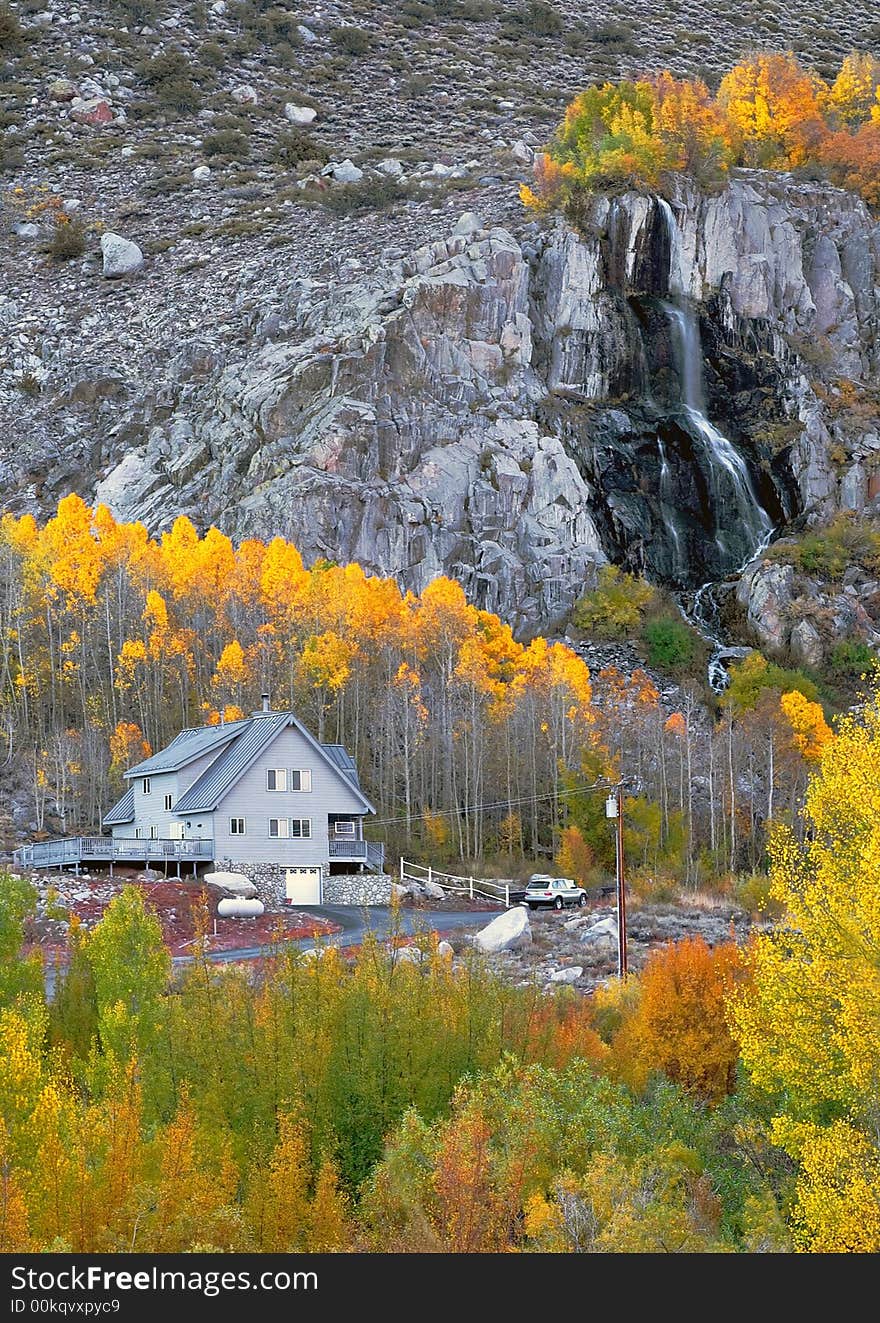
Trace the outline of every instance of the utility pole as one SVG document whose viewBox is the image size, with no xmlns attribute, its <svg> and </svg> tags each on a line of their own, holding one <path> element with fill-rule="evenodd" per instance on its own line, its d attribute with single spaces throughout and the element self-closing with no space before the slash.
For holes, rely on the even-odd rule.
<svg viewBox="0 0 880 1323">
<path fill-rule="evenodd" d="M 626 908 L 624 862 L 623 823 L 623 780 L 617 784 L 614 792 L 606 801 L 606 818 L 615 819 L 617 916 L 618 922 L 618 976 L 622 979 L 626 979 L 628 972 L 627 939 L 626 930 Z"/>
</svg>

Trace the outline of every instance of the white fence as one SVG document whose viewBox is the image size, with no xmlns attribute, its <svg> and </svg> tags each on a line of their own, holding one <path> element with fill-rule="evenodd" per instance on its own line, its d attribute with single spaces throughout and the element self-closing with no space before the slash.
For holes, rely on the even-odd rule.
<svg viewBox="0 0 880 1323">
<path fill-rule="evenodd" d="M 423 885 L 427 882 L 432 882 L 442 887 L 445 892 L 456 895 L 466 895 L 471 899 L 477 898 L 491 900 L 502 904 L 508 909 L 511 905 L 511 887 L 509 882 L 495 882 L 489 879 L 478 879 L 453 875 L 433 868 L 429 865 L 425 866 L 400 858 L 400 881 L 403 886 L 409 881 Z"/>
</svg>

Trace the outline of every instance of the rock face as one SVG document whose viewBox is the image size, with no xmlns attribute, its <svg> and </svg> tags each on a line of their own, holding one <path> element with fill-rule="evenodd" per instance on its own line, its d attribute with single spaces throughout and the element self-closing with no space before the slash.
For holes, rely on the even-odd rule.
<svg viewBox="0 0 880 1323">
<path fill-rule="evenodd" d="M 98 482 L 64 459 L 65 484 L 156 531 L 184 512 L 202 527 L 213 521 L 232 536 L 289 536 L 310 563 L 320 556 L 356 561 L 417 591 L 443 572 L 458 579 L 476 604 L 501 613 L 521 633 L 558 624 L 607 558 L 675 587 L 692 588 L 735 571 L 755 550 L 763 530 L 795 518 L 823 518 L 841 506 L 866 511 L 877 506 L 880 429 L 868 387 L 880 370 L 880 230 L 857 199 L 841 191 L 755 171 L 740 174 L 719 194 L 706 197 L 681 180 L 669 202 L 635 193 L 592 199 L 574 230 L 562 222 L 526 224 L 518 236 L 468 213 L 450 234 L 403 257 L 393 252 L 365 272 L 355 260 L 333 281 L 316 282 L 291 272 L 284 306 L 274 318 L 252 317 L 250 340 L 225 359 L 186 342 L 156 369 L 162 379 L 144 392 L 128 390 L 123 413 L 96 395 L 102 466 Z M 858 413 L 839 408 L 821 360 L 865 397 Z M 324 171 L 357 184 L 362 172 L 347 159 Z M 29 454 L 8 490 L 36 481 Z"/>
<path fill-rule="evenodd" d="M 493 920 L 473 938 L 474 944 L 478 950 L 487 955 L 494 954 L 507 950 L 513 950 L 532 942 L 532 937 L 528 911 L 524 906 L 514 906 Z"/>
</svg>

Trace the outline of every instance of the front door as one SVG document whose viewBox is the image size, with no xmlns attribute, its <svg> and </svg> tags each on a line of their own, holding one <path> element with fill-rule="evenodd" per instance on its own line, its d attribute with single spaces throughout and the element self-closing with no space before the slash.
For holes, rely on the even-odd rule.
<svg viewBox="0 0 880 1323">
<path fill-rule="evenodd" d="M 322 871 L 320 867 L 303 867 L 301 868 L 287 868 L 286 873 L 286 899 L 288 904 L 301 905 L 321 905 L 321 881 Z"/>
</svg>

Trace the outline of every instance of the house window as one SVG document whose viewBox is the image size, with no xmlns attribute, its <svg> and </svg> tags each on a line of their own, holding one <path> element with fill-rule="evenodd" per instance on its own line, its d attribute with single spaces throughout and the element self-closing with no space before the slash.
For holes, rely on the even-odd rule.
<svg viewBox="0 0 880 1323">
<path fill-rule="evenodd" d="M 287 838 L 289 833 L 288 830 L 288 819 L 273 818 L 269 820 L 269 834 L 270 838 Z"/>
<path fill-rule="evenodd" d="M 246 834 L 246 823 L 244 817 L 234 817 L 230 819 L 230 834 L 240 836 Z"/>
<path fill-rule="evenodd" d="M 172 802 L 173 798 L 172 794 L 166 794 L 164 797 L 164 807 L 165 811 L 170 811 L 172 807 Z"/>
<path fill-rule="evenodd" d="M 146 795 L 151 793 L 151 780 L 148 776 L 142 779 L 142 793 Z"/>
<path fill-rule="evenodd" d="M 141 839 L 141 828 L 136 828 L 135 831 L 135 838 L 137 839 Z"/>
<path fill-rule="evenodd" d="M 151 825 L 150 830 L 150 839 L 158 839 L 158 827 L 154 825 Z"/>
<path fill-rule="evenodd" d="M 351 837 L 355 837 L 355 823 L 350 820 L 342 820 L 335 823 L 335 834 L 338 836 Z"/>
<path fill-rule="evenodd" d="M 280 791 L 282 792 L 287 790 L 287 769 L 272 768 L 267 770 L 267 791 Z"/>
<path fill-rule="evenodd" d="M 297 791 L 308 792 L 312 790 L 311 769 L 291 769 L 289 774 L 290 776 L 290 787 L 291 791 Z"/>
<path fill-rule="evenodd" d="M 311 838 L 311 819 L 290 819 L 290 837 L 295 838 L 304 839 Z"/>
</svg>

